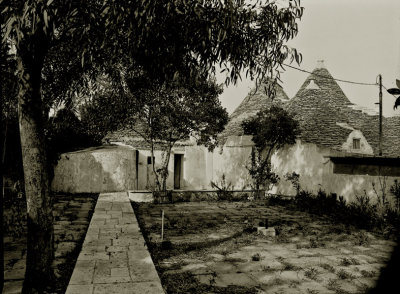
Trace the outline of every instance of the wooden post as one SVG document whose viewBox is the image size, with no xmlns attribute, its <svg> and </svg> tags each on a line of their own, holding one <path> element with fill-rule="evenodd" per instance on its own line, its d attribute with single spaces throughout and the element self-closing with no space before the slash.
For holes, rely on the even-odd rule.
<svg viewBox="0 0 400 294">
<path fill-rule="evenodd" d="M 164 210 L 162 210 L 162 218 L 161 233 L 161 242 L 163 242 L 164 228 Z"/>
<path fill-rule="evenodd" d="M 379 75 L 379 156 L 382 156 L 382 111 L 383 107 L 382 102 L 382 75 Z"/>
</svg>

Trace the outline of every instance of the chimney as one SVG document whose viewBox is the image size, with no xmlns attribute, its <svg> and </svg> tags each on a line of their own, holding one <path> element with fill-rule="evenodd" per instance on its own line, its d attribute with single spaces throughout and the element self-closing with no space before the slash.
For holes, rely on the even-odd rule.
<svg viewBox="0 0 400 294">
<path fill-rule="evenodd" d="M 322 68 L 325 68 L 324 61 L 325 60 L 319 60 L 318 59 L 316 68 L 318 69 Z"/>
</svg>

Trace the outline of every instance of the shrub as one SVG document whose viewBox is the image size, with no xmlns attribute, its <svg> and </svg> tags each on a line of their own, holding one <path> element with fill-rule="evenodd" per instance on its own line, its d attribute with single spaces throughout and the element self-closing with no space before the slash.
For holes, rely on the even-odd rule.
<svg viewBox="0 0 400 294">
<path fill-rule="evenodd" d="M 221 179 L 219 183 L 214 183 L 216 182 L 211 181 L 211 185 L 212 187 L 217 189 L 217 194 L 218 200 L 225 201 L 223 200 L 232 201 L 233 199 L 233 186 L 231 182 L 226 182 L 226 179 L 225 174 L 222 174 L 222 175 Z"/>
<path fill-rule="evenodd" d="M 292 183 L 292 185 L 296 192 L 296 194 L 297 196 L 300 192 L 300 180 L 299 182 L 300 175 L 293 171 L 292 173 L 286 173 L 284 176 L 284 178 Z"/>
<path fill-rule="evenodd" d="M 312 280 L 316 280 L 317 277 L 319 273 L 315 268 L 312 267 L 304 271 L 305 278 L 306 277 Z"/>
<path fill-rule="evenodd" d="M 396 180 L 395 178 L 394 183 L 390 188 L 390 193 L 394 196 L 396 203 L 396 209 L 398 213 L 400 210 L 400 183 L 399 185 L 397 178 Z"/>
</svg>

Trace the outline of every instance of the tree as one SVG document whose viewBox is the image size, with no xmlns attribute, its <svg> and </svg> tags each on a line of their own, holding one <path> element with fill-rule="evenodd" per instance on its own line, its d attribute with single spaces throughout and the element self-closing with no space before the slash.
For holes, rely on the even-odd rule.
<svg viewBox="0 0 400 294">
<path fill-rule="evenodd" d="M 1 235 L 0 242 L 0 293 L 3 289 L 4 279 L 4 261 L 3 238 L 3 221 L 4 199 L 5 195 L 3 195 L 4 189 L 3 185 L 4 181 L 4 175 L 13 171 L 15 176 L 19 176 L 19 166 L 12 163 L 20 163 L 20 155 L 18 153 L 19 141 L 14 139 L 18 129 L 17 126 L 17 122 L 16 95 L 17 83 L 15 74 L 16 70 L 16 66 L 15 61 L 11 52 L 11 44 L 8 42 L 2 42 L 0 49 L 0 60 L 3 60 L 0 64 L 0 86 L 1 120 L 0 118 L 1 126 L 0 154 L 1 158 L 0 193 L 0 237 Z M 13 156 L 13 162 L 7 161 L 6 153 Z"/>
<path fill-rule="evenodd" d="M 207 79 L 207 75 L 199 75 L 195 78 L 179 78 L 172 84 L 158 84 L 148 77 L 140 76 L 130 77 L 126 80 L 129 90 L 129 97 L 116 99 L 105 97 L 106 93 L 93 99 L 90 104 L 83 108 L 82 115 L 82 122 L 87 124 L 89 128 L 99 130 L 102 135 L 111 130 L 116 130 L 121 128 L 128 129 L 143 139 L 151 149 L 151 158 L 154 158 L 154 153 L 157 149 L 162 151 L 161 164 L 158 168 L 152 159 L 152 166 L 158 191 L 166 191 L 166 182 L 168 175 L 168 166 L 173 146 L 179 141 L 186 140 L 192 135 L 199 144 L 206 146 L 209 150 L 213 150 L 217 144 L 217 136 L 223 129 L 228 120 L 228 113 L 221 105 L 218 97 L 222 92 L 222 88 L 214 83 L 214 79 Z M 113 107 L 107 108 L 112 100 Z"/>
<path fill-rule="evenodd" d="M 297 136 L 299 135 L 300 131 L 298 122 L 284 109 L 278 106 L 272 105 L 271 108 L 262 110 L 253 118 L 243 121 L 242 125 L 245 135 L 252 135 L 252 140 L 254 143 L 254 147 L 251 154 L 251 164 L 248 170 L 254 181 L 256 190 L 258 190 L 262 187 L 269 190 L 271 184 L 276 184 L 279 180 L 279 176 L 272 171 L 271 161 L 271 157 L 274 152 L 286 145 L 294 144 Z"/>
<path fill-rule="evenodd" d="M 18 95 L 19 121 L 28 215 L 28 234 L 27 271 L 24 286 L 24 292 L 42 292 L 47 280 L 52 278 L 51 264 L 54 255 L 51 207 L 47 158 L 44 134 L 44 122 L 53 103 L 78 89 L 87 89 L 87 80 L 93 80 L 99 72 L 108 72 L 117 85 L 120 77 L 119 68 L 140 67 L 157 80 L 173 79 L 181 64 L 198 66 L 215 73 L 215 64 L 219 63 L 229 74 L 225 83 L 236 82 L 242 70 L 247 69 L 246 75 L 258 79 L 267 75 L 272 76 L 287 57 L 292 55 L 299 62 L 299 55 L 284 43 L 295 36 L 298 28 L 296 21 L 301 17 L 303 9 L 299 6 L 299 0 L 289 0 L 287 7 L 278 8 L 275 2 L 258 1 L 254 4 L 247 4 L 243 1 L 200 1 L 173 0 L 167 1 L 148 0 L 142 1 L 89 0 L 85 1 L 43 0 L 30 0 L 26 1 L 10 0 L 1 2 L 0 11 L 4 20 L 1 24 L 2 42 L 10 41 L 15 44 L 19 86 Z M 56 88 L 55 96 L 48 89 L 59 82 L 67 87 Z"/>
</svg>

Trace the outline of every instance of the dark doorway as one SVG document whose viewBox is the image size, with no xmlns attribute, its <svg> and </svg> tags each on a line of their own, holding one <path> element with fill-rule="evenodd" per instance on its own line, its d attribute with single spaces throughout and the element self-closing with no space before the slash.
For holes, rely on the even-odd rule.
<svg viewBox="0 0 400 294">
<path fill-rule="evenodd" d="M 182 165 L 182 161 L 183 155 L 181 154 L 174 154 L 174 189 L 180 189 L 181 187 L 181 183 Z"/>
</svg>

